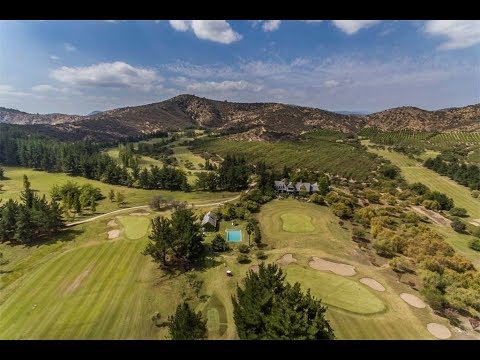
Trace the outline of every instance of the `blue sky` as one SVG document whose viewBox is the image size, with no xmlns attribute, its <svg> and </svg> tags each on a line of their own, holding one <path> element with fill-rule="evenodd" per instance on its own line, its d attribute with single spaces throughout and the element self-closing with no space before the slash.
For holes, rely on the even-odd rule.
<svg viewBox="0 0 480 360">
<path fill-rule="evenodd" d="M 0 106 L 16 108 L 27 112 L 84 114 L 94 111 L 156 102 L 184 93 L 222 100 L 253 102 L 279 102 L 337 110 L 374 112 L 393 107 L 409 105 L 431 110 L 478 103 L 480 98 L 480 21 L 468 20 L 392 21 L 350 20 L 299 21 L 289 20 L 238 21 L 222 20 L 100 21 L 50 21 L 0 21 Z"/>
</svg>

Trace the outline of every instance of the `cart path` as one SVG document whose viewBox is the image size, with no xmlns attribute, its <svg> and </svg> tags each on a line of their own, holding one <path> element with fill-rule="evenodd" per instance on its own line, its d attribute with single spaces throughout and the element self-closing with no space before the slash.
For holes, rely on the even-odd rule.
<svg viewBox="0 0 480 360">
<path fill-rule="evenodd" d="M 94 221 L 101 218 L 110 216 L 115 214 L 129 211 L 139 209 L 149 209 L 149 205 L 141 205 L 132 207 L 124 208 L 103 214 L 90 218 L 66 224 L 65 227 L 69 227 L 86 223 Z M 197 204 L 193 203 L 188 205 L 192 207 L 202 207 L 219 206 L 225 203 L 231 202 L 239 199 L 241 195 L 234 196 L 235 197 L 218 202 L 213 203 L 201 204 Z"/>
</svg>

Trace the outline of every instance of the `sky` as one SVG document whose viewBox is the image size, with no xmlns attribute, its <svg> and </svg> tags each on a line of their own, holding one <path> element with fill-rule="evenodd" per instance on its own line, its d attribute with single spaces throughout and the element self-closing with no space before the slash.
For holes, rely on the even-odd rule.
<svg viewBox="0 0 480 360">
<path fill-rule="evenodd" d="M 480 21 L 472 20 L 382 21 L 374 20 L 153 20 L 0 21 L 0 106 L 35 113 L 50 113 L 85 114 L 119 107 L 139 105 L 161 101 L 185 93 L 220 100 L 243 102 L 279 102 L 339 111 L 373 112 L 399 106 L 415 106 L 430 110 L 480 103 Z"/>
</svg>

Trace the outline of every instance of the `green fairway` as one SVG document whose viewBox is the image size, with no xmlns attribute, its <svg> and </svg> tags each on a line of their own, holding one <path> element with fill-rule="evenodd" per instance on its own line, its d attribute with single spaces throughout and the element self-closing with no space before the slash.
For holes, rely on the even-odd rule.
<svg viewBox="0 0 480 360">
<path fill-rule="evenodd" d="M 291 265 L 286 268 L 287 278 L 291 283 L 298 282 L 306 289 L 310 288 L 311 292 L 317 299 L 320 298 L 326 304 L 355 313 L 364 314 L 372 314 L 384 311 L 386 308 L 382 301 L 370 290 L 365 286 L 358 282 L 341 276 L 304 268 L 297 265 Z"/>
<path fill-rule="evenodd" d="M 50 190 L 54 184 L 59 185 L 65 184 L 68 181 L 74 181 L 80 184 L 84 184 L 88 183 L 101 189 L 102 194 L 106 197 L 111 189 L 125 193 L 126 201 L 126 206 L 148 205 L 151 199 L 155 195 L 159 195 L 168 199 L 172 199 L 200 204 L 221 201 L 233 197 L 238 193 L 222 192 L 217 192 L 213 193 L 205 192 L 189 192 L 158 190 L 146 190 L 106 184 L 99 181 L 86 179 L 82 177 L 74 177 L 61 173 L 51 173 L 18 167 L 4 167 L 6 180 L 0 181 L 4 186 L 0 194 L 0 199 L 6 200 L 10 198 L 18 200 L 23 187 L 23 174 L 28 176 L 34 190 L 37 190 L 40 195 L 45 194 L 49 197 Z M 118 210 L 117 204 L 107 199 L 100 201 L 97 207 L 97 214 Z M 90 213 L 85 215 L 91 216 Z"/>
<path fill-rule="evenodd" d="M 351 231 L 348 227 L 343 228 L 338 225 L 338 218 L 333 215 L 328 207 L 316 205 L 311 203 L 300 202 L 293 199 L 284 199 L 282 200 L 274 200 L 263 206 L 258 218 L 264 239 L 263 241 L 276 247 L 281 246 L 287 247 L 321 249 L 342 256 L 355 247 L 351 241 Z M 297 218 L 290 215 L 299 215 L 298 219 L 299 223 L 296 224 Z M 293 231 L 304 230 L 294 234 L 288 230 Z M 285 228 L 285 221 L 287 221 L 287 228 Z"/>
<path fill-rule="evenodd" d="M 471 196 L 471 190 L 463 186 L 458 184 L 454 181 L 431 170 L 424 167 L 415 160 L 408 157 L 397 152 L 392 151 L 369 148 L 369 150 L 389 160 L 394 164 L 401 168 L 402 174 L 409 183 L 420 182 L 428 186 L 431 190 L 435 190 L 446 194 L 454 200 L 455 206 L 465 208 L 469 216 L 476 219 L 480 218 L 480 199 L 476 199 Z M 369 144 L 364 141 L 363 144 Z"/>
<path fill-rule="evenodd" d="M 123 226 L 126 237 L 130 239 L 138 239 L 146 235 L 150 222 L 149 218 L 145 216 L 135 216 L 130 215 L 126 216 L 118 216 L 117 218 Z"/>
<path fill-rule="evenodd" d="M 291 213 L 286 213 L 281 215 L 282 223 L 283 223 L 282 227 L 284 231 L 295 233 L 302 233 L 311 232 L 316 230 L 311 221 L 312 220 L 310 216 L 301 214 Z"/>
</svg>

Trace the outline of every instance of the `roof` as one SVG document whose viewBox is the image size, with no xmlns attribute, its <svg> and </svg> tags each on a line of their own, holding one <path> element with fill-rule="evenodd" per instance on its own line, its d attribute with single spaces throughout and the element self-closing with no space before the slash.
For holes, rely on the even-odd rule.
<svg viewBox="0 0 480 360">
<path fill-rule="evenodd" d="M 215 227 L 217 222 L 217 218 L 216 214 L 211 211 L 208 211 L 210 212 L 206 213 L 202 220 L 201 224 L 202 226 L 208 223 Z"/>
</svg>

